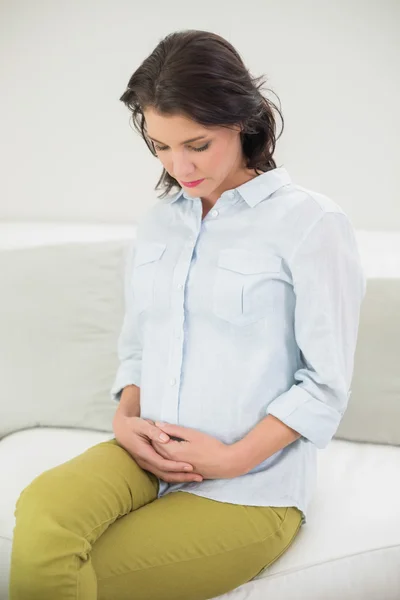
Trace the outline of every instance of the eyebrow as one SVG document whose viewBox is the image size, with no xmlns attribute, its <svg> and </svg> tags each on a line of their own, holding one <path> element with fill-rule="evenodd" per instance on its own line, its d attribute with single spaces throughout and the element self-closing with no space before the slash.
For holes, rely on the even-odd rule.
<svg viewBox="0 0 400 600">
<path fill-rule="evenodd" d="M 202 139 L 203 139 L 207 136 L 204 135 L 189 139 L 181 143 L 181 145 L 183 145 L 192 142 Z M 167 145 L 162 142 L 156 139 L 149 136 L 150 139 L 160 144 Z"/>
</svg>

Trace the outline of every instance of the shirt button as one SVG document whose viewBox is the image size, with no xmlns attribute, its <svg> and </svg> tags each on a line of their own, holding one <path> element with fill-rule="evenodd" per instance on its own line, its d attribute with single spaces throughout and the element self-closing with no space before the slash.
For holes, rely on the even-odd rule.
<svg viewBox="0 0 400 600">
<path fill-rule="evenodd" d="M 170 385 L 173 386 L 176 384 L 176 379 L 174 378 L 173 377 L 170 381 Z"/>
<path fill-rule="evenodd" d="M 181 290 L 182 288 L 183 290 L 183 284 L 179 284 L 177 287 L 177 289 Z"/>
<path fill-rule="evenodd" d="M 217 210 L 213 210 L 212 209 L 211 214 L 213 217 L 217 217 L 219 213 L 219 211 Z"/>
</svg>

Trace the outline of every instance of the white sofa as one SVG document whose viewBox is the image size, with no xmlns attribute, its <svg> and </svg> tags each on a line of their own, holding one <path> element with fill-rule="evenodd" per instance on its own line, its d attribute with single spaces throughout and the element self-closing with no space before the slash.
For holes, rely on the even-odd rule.
<svg viewBox="0 0 400 600">
<path fill-rule="evenodd" d="M 125 226 L 0 223 L 0 600 L 7 600 L 10 558 L 14 521 L 14 507 L 20 493 L 38 474 L 75 456 L 94 444 L 113 437 L 111 423 L 116 407 L 108 394 L 117 367 L 116 344 L 123 313 L 123 281 L 124 261 L 135 234 L 133 226 Z M 257 578 L 220 598 L 234 600 L 400 600 L 400 233 L 359 232 L 358 236 L 361 254 L 368 279 L 368 287 L 362 310 L 350 404 L 335 438 L 326 450 L 320 451 L 318 487 L 309 510 L 309 518 L 290 550 Z"/>
</svg>

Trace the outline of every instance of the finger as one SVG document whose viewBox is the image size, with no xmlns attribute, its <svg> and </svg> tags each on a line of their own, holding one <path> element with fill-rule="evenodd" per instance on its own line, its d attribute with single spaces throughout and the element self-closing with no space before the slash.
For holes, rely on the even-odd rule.
<svg viewBox="0 0 400 600">
<path fill-rule="evenodd" d="M 154 425 L 153 425 L 146 419 L 142 419 L 138 420 L 140 433 L 147 436 L 149 439 L 160 442 L 165 442 L 169 441 L 169 436 Z"/>
<path fill-rule="evenodd" d="M 192 473 L 188 473 L 178 472 L 176 473 L 159 471 L 158 472 L 157 476 L 161 479 L 169 483 L 190 482 L 201 482 L 203 479 L 201 475 Z"/>
<path fill-rule="evenodd" d="M 176 425 L 166 423 L 162 422 L 156 421 L 154 425 L 166 433 L 179 438 L 186 440 L 188 435 L 188 428 Z"/>
<path fill-rule="evenodd" d="M 170 473 L 160 474 L 160 478 L 170 483 L 189 482 L 202 482 L 203 478 L 199 475 L 195 474 L 179 473 L 174 473 L 168 472 Z"/>
<path fill-rule="evenodd" d="M 191 458 L 187 451 L 186 453 L 184 447 L 183 449 L 181 443 L 170 440 L 170 442 L 164 444 L 152 441 L 150 443 L 154 450 L 163 458 L 167 460 L 171 460 L 177 462 L 184 462 L 193 466 L 191 462 Z"/>
<path fill-rule="evenodd" d="M 161 479 L 170 483 L 183 482 L 189 482 L 194 481 L 199 482 L 203 481 L 203 477 L 198 473 L 192 473 L 176 472 L 166 471 L 158 469 L 151 464 L 144 460 L 136 459 L 137 462 L 141 468 L 146 470 L 152 473 Z"/>
<path fill-rule="evenodd" d="M 173 472 L 180 471 L 193 471 L 193 466 L 189 463 L 179 461 L 175 461 L 166 459 L 161 456 L 156 451 L 151 445 L 147 445 L 141 453 L 141 458 L 154 466 L 159 469 L 163 471 L 169 471 Z"/>
<path fill-rule="evenodd" d="M 176 461 L 177 460 L 175 456 L 170 453 L 171 448 L 170 448 L 168 444 L 164 444 L 155 442 L 156 441 L 150 441 L 151 445 L 156 452 L 163 458 L 168 460 L 172 460 Z"/>
</svg>

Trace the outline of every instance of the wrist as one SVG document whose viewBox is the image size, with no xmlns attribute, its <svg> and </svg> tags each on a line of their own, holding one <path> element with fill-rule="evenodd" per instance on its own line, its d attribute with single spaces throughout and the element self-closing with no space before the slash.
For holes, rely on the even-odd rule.
<svg viewBox="0 0 400 600">
<path fill-rule="evenodd" d="M 244 464 L 243 455 L 241 449 L 238 445 L 238 442 L 231 444 L 227 444 L 225 447 L 225 460 L 224 462 L 226 469 L 227 478 L 232 478 L 237 477 L 246 473 L 250 469 L 246 469 L 246 465 Z"/>
<path fill-rule="evenodd" d="M 245 474 L 250 472 L 257 466 L 278 452 L 301 437 L 300 433 L 292 429 L 276 418 L 271 415 L 267 415 L 264 419 L 257 424 L 249 433 L 239 440 L 231 445 L 232 451 L 230 460 L 234 463 L 235 467 L 236 476 Z"/>
<path fill-rule="evenodd" d="M 140 388 L 134 385 L 129 385 L 124 387 L 122 391 L 117 412 L 121 413 L 126 416 L 140 416 Z"/>
</svg>

